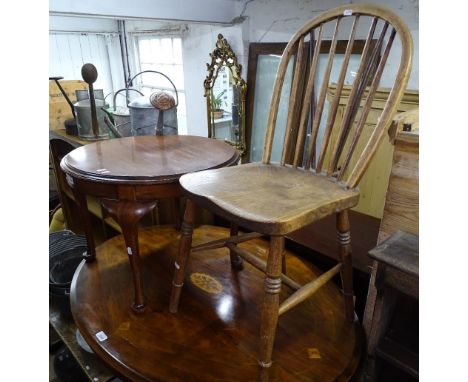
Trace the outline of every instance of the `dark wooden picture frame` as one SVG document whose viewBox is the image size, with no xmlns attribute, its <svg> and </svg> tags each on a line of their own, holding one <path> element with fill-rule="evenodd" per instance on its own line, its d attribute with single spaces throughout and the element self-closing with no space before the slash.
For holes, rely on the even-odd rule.
<svg viewBox="0 0 468 382">
<path fill-rule="evenodd" d="M 277 55 L 281 56 L 287 44 L 286 42 L 275 42 L 273 43 L 251 43 L 249 46 L 249 51 L 247 75 L 247 88 L 245 126 L 245 140 L 246 144 L 244 162 L 250 162 L 250 155 L 252 128 L 252 123 L 254 111 L 255 90 L 256 82 L 258 57 L 261 55 Z M 362 53 L 364 48 L 365 40 L 355 40 L 351 53 L 356 54 Z M 345 52 L 348 41 L 346 40 L 337 40 L 336 54 L 344 54 Z M 323 40 L 320 49 L 320 53 L 326 53 L 330 50 L 331 40 Z M 372 39 L 370 48 L 372 50 L 377 41 Z M 304 47 L 305 51 L 310 51 L 308 42 Z M 373 78 L 372 74 L 369 78 Z"/>
</svg>

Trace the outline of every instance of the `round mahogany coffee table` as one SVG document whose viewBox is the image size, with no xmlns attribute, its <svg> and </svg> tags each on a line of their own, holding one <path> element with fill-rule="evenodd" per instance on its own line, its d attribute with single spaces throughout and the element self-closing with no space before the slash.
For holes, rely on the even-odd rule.
<svg viewBox="0 0 468 382">
<path fill-rule="evenodd" d="M 141 218 L 155 207 L 157 199 L 178 197 L 182 194 L 178 178 L 186 173 L 232 165 L 238 162 L 239 154 L 233 147 L 223 142 L 196 136 L 173 136 L 140 136 L 100 141 L 75 149 L 63 158 L 60 165 L 72 190 L 80 212 L 80 217 L 84 225 L 88 246 L 85 256 L 88 262 L 95 259 L 95 247 L 90 218 L 87 206 L 86 196 L 91 195 L 100 199 L 105 212 L 115 220 L 121 227 L 131 267 L 135 294 L 132 308 L 139 313 L 145 309 L 145 304 L 140 267 L 137 224 Z"/>
</svg>

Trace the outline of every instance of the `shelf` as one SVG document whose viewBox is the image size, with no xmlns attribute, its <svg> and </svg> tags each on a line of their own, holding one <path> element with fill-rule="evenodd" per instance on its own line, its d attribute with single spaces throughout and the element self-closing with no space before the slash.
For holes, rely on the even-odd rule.
<svg viewBox="0 0 468 382">
<path fill-rule="evenodd" d="M 402 370 L 415 378 L 419 378 L 419 359 L 418 354 L 411 351 L 397 342 L 387 337 L 385 337 L 379 344 L 376 349 L 376 355 L 385 360 L 394 366 Z"/>
<path fill-rule="evenodd" d="M 58 305 L 49 299 L 49 321 L 63 342 L 68 348 L 90 381 L 97 382 L 101 382 L 110 381 L 114 378 L 114 374 L 101 362 L 95 354 L 88 352 L 81 348 L 76 339 L 76 334 L 77 328 L 72 318 L 66 315 L 60 310 Z"/>
</svg>

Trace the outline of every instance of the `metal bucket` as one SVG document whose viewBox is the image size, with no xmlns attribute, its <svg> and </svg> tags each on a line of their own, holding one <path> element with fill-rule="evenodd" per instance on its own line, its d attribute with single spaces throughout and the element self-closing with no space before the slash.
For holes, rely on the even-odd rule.
<svg viewBox="0 0 468 382">
<path fill-rule="evenodd" d="M 130 110 L 130 119 L 133 131 L 134 131 L 135 135 L 156 135 L 156 126 L 160 111 L 154 108 L 150 102 L 149 97 L 139 97 L 130 103 L 128 107 Z M 164 111 L 163 118 L 163 135 L 178 135 L 177 108 L 175 107 L 171 109 Z"/>
<path fill-rule="evenodd" d="M 121 135 L 123 137 L 133 136 L 137 134 L 135 132 L 132 128 L 130 117 L 130 110 L 126 107 L 116 107 L 116 98 L 119 93 L 126 92 L 133 91 L 138 93 L 143 97 L 143 93 L 136 89 L 130 88 L 124 88 L 119 90 L 114 94 L 113 103 L 114 110 L 112 114 L 114 118 L 114 125 L 117 130 Z"/>
<path fill-rule="evenodd" d="M 161 72 L 153 70 L 146 70 L 138 73 L 129 80 L 127 86 L 130 87 L 135 78 L 145 73 L 151 73 L 164 76 L 172 86 L 174 90 L 176 101 L 174 107 L 168 110 L 163 110 L 163 127 L 162 131 L 156 131 L 160 111 L 153 106 L 150 102 L 149 97 L 140 97 L 131 102 L 128 106 L 130 110 L 130 118 L 133 131 L 135 135 L 178 135 L 177 108 L 179 101 L 177 89 L 172 81 L 168 76 Z"/>
<path fill-rule="evenodd" d="M 132 129 L 130 118 L 129 108 L 124 107 L 118 107 L 113 111 L 114 125 L 115 127 L 122 137 L 127 137 L 135 135 Z"/>
<path fill-rule="evenodd" d="M 107 106 L 103 100 L 99 99 L 95 99 L 96 107 L 96 113 L 98 124 L 98 137 L 95 137 L 92 127 L 92 122 L 90 102 L 88 98 L 75 103 L 74 106 L 76 112 L 78 132 L 80 139 L 87 140 L 105 139 L 109 138 L 109 131 L 104 121 L 105 112 L 101 110 L 101 107 Z"/>
</svg>

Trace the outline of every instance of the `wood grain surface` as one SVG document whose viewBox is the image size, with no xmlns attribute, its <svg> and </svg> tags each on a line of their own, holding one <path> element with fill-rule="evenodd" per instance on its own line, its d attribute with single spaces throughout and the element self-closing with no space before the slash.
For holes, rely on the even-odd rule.
<svg viewBox="0 0 468 382">
<path fill-rule="evenodd" d="M 261 371 L 257 361 L 264 274 L 245 262 L 243 271 L 232 271 L 228 248 L 194 252 L 187 266 L 185 285 L 178 314 L 171 314 L 168 310 L 173 264 L 178 245 L 178 232 L 171 227 L 149 227 L 140 232 L 140 250 L 147 308 L 144 314 L 134 314 L 129 307 L 133 297 L 131 274 L 122 236 L 117 236 L 97 248 L 97 260 L 93 263 L 82 263 L 76 273 L 71 287 L 71 308 L 76 323 L 89 345 L 104 361 L 126 379 L 134 381 L 283 381 L 325 381 L 348 380 L 355 370 L 360 354 L 359 326 L 346 321 L 342 307 L 344 298 L 334 283 L 328 283 L 310 299 L 279 318 L 272 368 Z M 318 276 L 320 271 L 287 251 L 286 255 L 288 274 L 303 284 Z M 195 245 L 229 235 L 229 229 L 209 226 L 202 226 L 194 230 L 193 241 Z M 255 252 L 265 260 L 268 242 L 260 238 L 246 243 L 239 243 L 238 247 Z M 284 285 L 279 295 L 281 302 L 294 291 Z M 95 336 L 102 331 L 107 338 L 101 341 Z"/>
<path fill-rule="evenodd" d="M 252 163 L 239 166 L 184 175 L 180 181 L 183 188 L 202 206 L 212 209 L 216 213 L 246 228 L 265 234 L 284 234 L 295 230 L 340 210 L 352 207 L 357 203 L 359 195 L 358 191 L 345 189 L 343 185 L 323 176 L 315 176 L 307 171 L 284 166 L 268 165 L 257 163 Z"/>
<path fill-rule="evenodd" d="M 419 133 L 407 132 L 400 132 L 395 139 L 395 148 L 392 166 L 382 222 L 380 228 L 378 242 L 380 243 L 397 230 L 403 231 L 418 236 L 419 234 Z"/>
<path fill-rule="evenodd" d="M 182 174 L 230 165 L 237 161 L 238 155 L 237 150 L 223 142 L 202 137 L 173 135 L 171 136 L 138 136 L 99 141 L 78 148 L 62 159 L 61 166 L 64 171 L 75 176 L 102 182 L 127 183 L 167 183 L 176 182 Z"/>
</svg>

